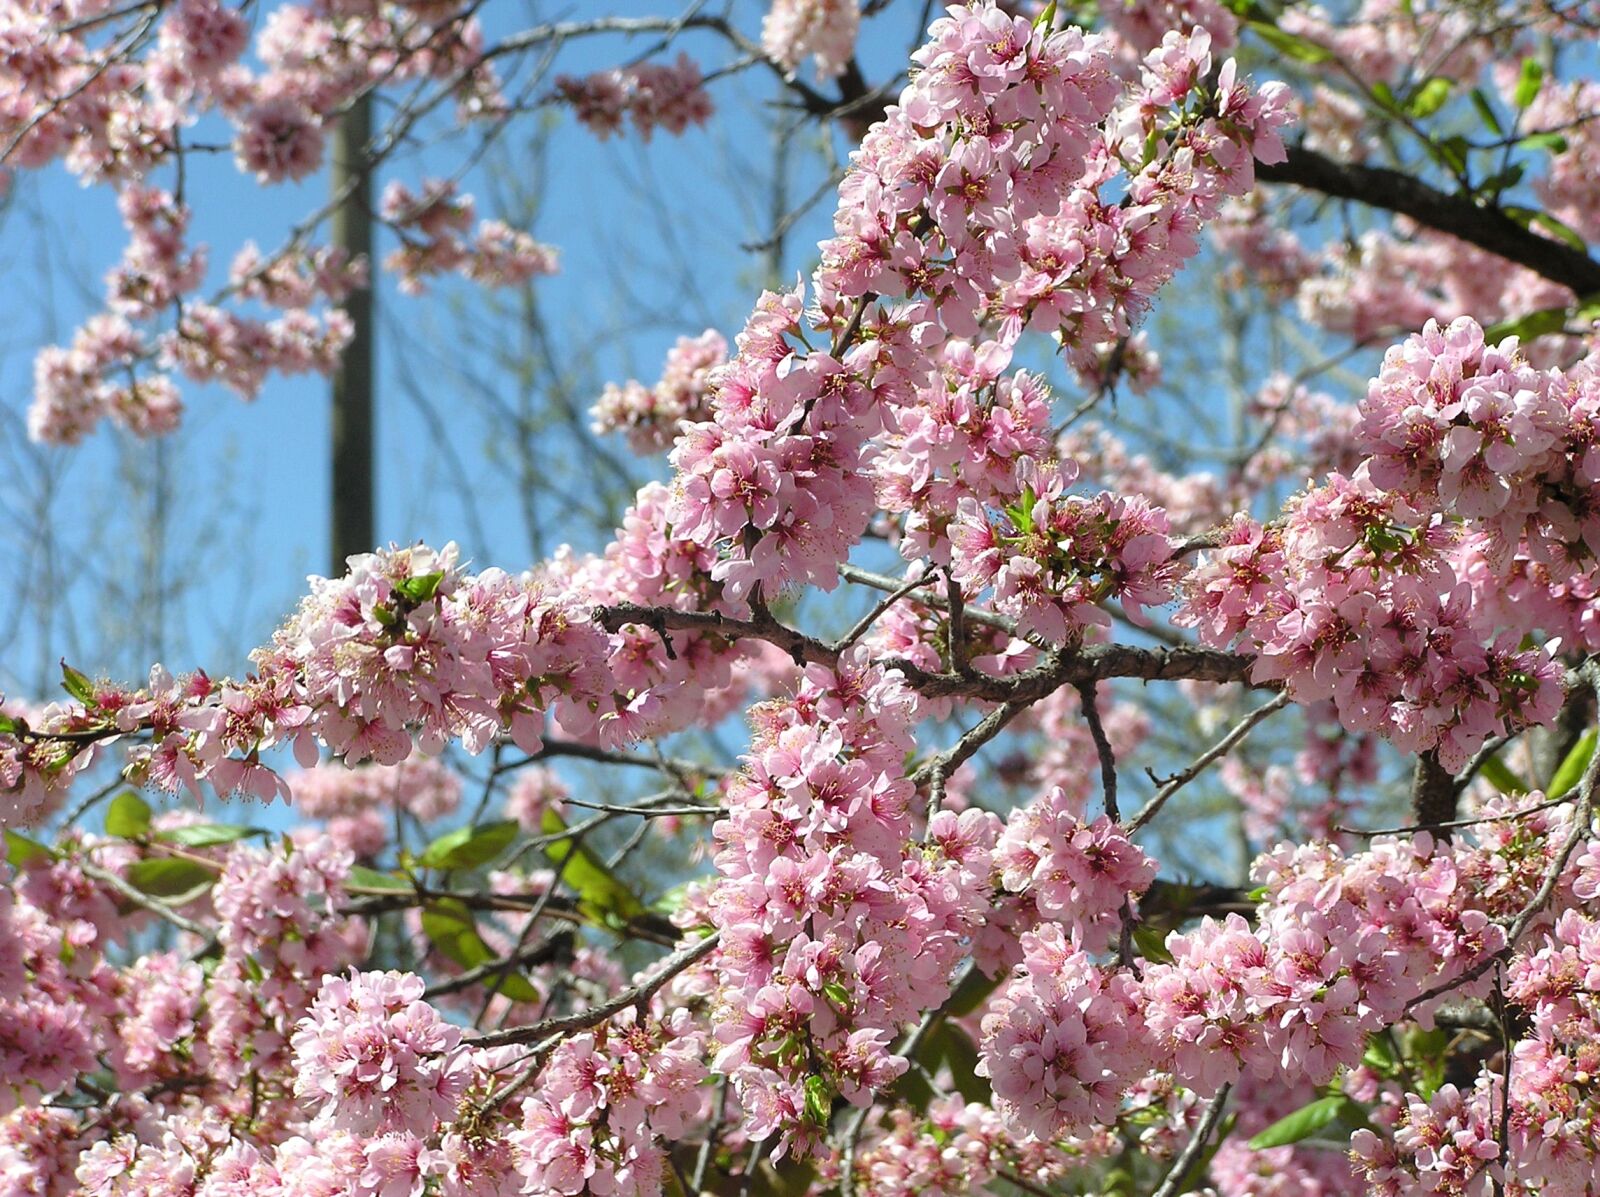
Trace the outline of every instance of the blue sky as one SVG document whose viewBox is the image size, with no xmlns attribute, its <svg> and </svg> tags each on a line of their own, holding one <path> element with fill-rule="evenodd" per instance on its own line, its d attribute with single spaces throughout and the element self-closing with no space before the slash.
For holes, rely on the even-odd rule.
<svg viewBox="0 0 1600 1197">
<path fill-rule="evenodd" d="M 164 446 L 134 443 L 107 427 L 77 450 L 21 450 L 15 442 L 31 389 L 32 356 L 40 345 L 67 340 L 84 317 L 100 309 L 102 279 L 125 243 L 109 188 L 83 188 L 61 168 L 20 177 L 0 231 L 0 275 L 11 280 L 0 365 L 9 465 L 0 481 L 8 552 L 19 563 L 41 527 L 36 478 L 56 477 L 48 528 L 66 550 L 58 576 L 71 586 L 44 623 L 32 609 L 1 624 L 0 689 L 24 694 L 63 652 L 87 670 L 132 671 L 138 650 L 157 651 L 174 667 L 236 668 L 303 590 L 305 574 L 327 568 L 327 383 L 320 378 L 274 379 L 251 405 L 220 388 L 185 385 L 186 419 L 182 434 Z M 536 284 L 553 342 L 547 357 L 584 387 L 632 376 L 651 382 L 671 341 L 713 326 L 735 332 L 764 280 L 766 258 L 739 245 L 760 239 L 769 223 L 772 140 L 766 119 L 781 89 L 769 71 L 753 68 L 712 84 L 719 112 L 711 125 L 644 145 L 634 136 L 600 142 L 561 113 L 520 116 L 487 163 L 512 185 L 540 191 L 534 235 L 560 248 L 563 272 Z M 514 349 L 523 330 L 514 310 L 498 313 L 473 285 L 444 282 L 423 298 L 402 297 L 386 277 L 380 291 L 379 534 L 382 541 L 459 540 L 475 560 L 517 569 L 531 563 L 528 521 L 505 458 L 506 427 L 487 417 L 460 374 L 476 376 L 478 391 L 515 401 L 517 381 L 484 347 Z M 325 177 L 264 190 L 237 172 L 228 155 L 193 155 L 188 166 L 194 241 L 210 244 L 212 285 L 247 237 L 267 250 L 327 193 Z M 111 619 L 139 588 L 139 541 L 149 524 L 127 470 L 168 479 L 169 559 L 187 584 L 158 632 Z M 549 480 L 555 493 L 537 504 L 538 547 L 602 545 L 581 469 Z M 869 24 L 862 52 L 874 81 L 901 65 L 921 5 L 901 2 Z M 658 44 L 655 38 L 606 36 L 569 43 L 555 69 L 578 74 L 626 61 Z M 450 174 L 475 142 L 469 139 L 430 145 L 388 166 L 380 180 Z M 492 36 L 551 18 L 582 18 L 592 8 L 493 1 L 482 10 Z M 827 196 L 788 235 L 785 271 L 809 270 L 833 204 Z M 810 125 L 790 159 L 789 193 L 797 202 L 813 193 L 827 168 Z M 729 48 L 711 34 L 690 32 L 675 43 L 709 70 L 731 61 Z M 621 468 L 639 479 L 665 474 L 665 462 L 639 462 L 616 437 L 609 446 Z M 582 465 L 569 434 L 546 438 L 550 469 Z M 677 15 L 673 1 L 624 0 L 605 9 L 624 15 Z M 463 184 L 480 198 L 479 216 L 495 215 L 489 172 L 479 167 Z M 766 4 L 740 0 L 733 18 L 754 37 Z M 540 127 L 549 130 L 538 173 L 526 145 Z M 464 327 L 481 343 L 471 357 L 463 357 Z M 222 139 L 203 122 L 191 140 Z M 470 508 L 457 482 L 470 476 Z"/>
</svg>

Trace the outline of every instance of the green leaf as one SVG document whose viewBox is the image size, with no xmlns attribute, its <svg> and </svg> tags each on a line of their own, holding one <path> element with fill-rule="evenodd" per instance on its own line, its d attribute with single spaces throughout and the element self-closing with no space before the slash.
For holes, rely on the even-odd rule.
<svg viewBox="0 0 1600 1197">
<path fill-rule="evenodd" d="M 1405 1059 L 1416 1073 L 1419 1095 L 1430 1100 L 1443 1082 L 1450 1034 L 1439 1027 L 1427 1031 L 1414 1027 L 1406 1036 L 1403 1045 Z"/>
<path fill-rule="evenodd" d="M 473 827 L 469 826 L 448 832 L 432 841 L 424 850 L 418 862 L 424 867 L 442 869 L 471 868 L 485 864 L 502 854 L 517 836 L 521 826 L 514 820 L 503 820 Z"/>
<path fill-rule="evenodd" d="M 1541 226 L 1559 240 L 1576 250 L 1587 253 L 1587 243 L 1577 231 L 1548 212 L 1540 212 L 1533 218 L 1533 222 Z"/>
<path fill-rule="evenodd" d="M 524 974 L 514 968 L 509 970 L 502 976 L 492 978 L 485 982 L 486 987 L 510 1000 L 526 1002 L 539 1002 L 543 1000 L 543 996 Z"/>
<path fill-rule="evenodd" d="M 63 687 L 70 696 L 87 706 L 94 706 L 94 687 L 90 677 L 69 666 L 63 658 L 61 664 L 63 675 Z"/>
<path fill-rule="evenodd" d="M 804 1097 L 805 1115 L 808 1121 L 819 1127 L 827 1127 L 831 1115 L 832 1099 L 830 1087 L 824 1078 L 813 1073 L 807 1077 L 804 1083 Z"/>
<path fill-rule="evenodd" d="M 1480 118 L 1486 127 L 1497 136 L 1504 137 L 1506 133 L 1504 127 L 1494 110 L 1491 102 L 1482 88 L 1474 88 L 1470 94 L 1471 100 Z"/>
<path fill-rule="evenodd" d="M 1372 85 L 1371 92 L 1381 106 L 1392 113 L 1400 113 L 1402 110 L 1397 97 L 1392 89 L 1386 82 L 1379 80 Z"/>
<path fill-rule="evenodd" d="M 1489 758 L 1480 769 L 1481 775 L 1503 794 L 1518 795 L 1529 792 L 1529 786 L 1497 755 Z"/>
<path fill-rule="evenodd" d="M 458 898 L 442 898 L 425 903 L 421 916 L 421 922 L 424 933 L 432 944 L 446 957 L 464 968 L 473 968 L 496 959 L 494 954 L 478 933 L 471 910 Z"/>
<path fill-rule="evenodd" d="M 174 857 L 155 857 L 134 862 L 127 870 L 126 878 L 133 887 L 144 893 L 160 898 L 189 900 L 215 883 L 218 874 L 195 861 Z"/>
<path fill-rule="evenodd" d="M 1519 111 L 1524 110 L 1531 105 L 1541 88 L 1545 77 L 1545 67 L 1537 59 L 1529 57 L 1523 60 L 1517 84 L 1514 93 L 1514 104 Z"/>
<path fill-rule="evenodd" d="M 109 805 L 105 820 L 105 831 L 107 835 L 125 839 L 135 840 L 144 838 L 150 831 L 152 809 L 138 794 L 130 789 L 118 794 Z"/>
<path fill-rule="evenodd" d="M 952 994 L 945 1007 L 949 1017 L 959 1019 L 976 1011 L 992 994 L 999 986 L 1000 978 L 990 978 L 974 967 L 963 979 Z"/>
<path fill-rule="evenodd" d="M 690 889 L 695 882 L 690 881 L 681 883 L 668 890 L 650 904 L 649 910 L 671 917 L 681 909 Z"/>
<path fill-rule="evenodd" d="M 921 1055 L 930 1072 L 936 1073 L 941 1066 L 947 1067 L 957 1090 L 969 1101 L 989 1104 L 993 1099 L 992 1091 L 986 1079 L 976 1074 L 979 1057 L 976 1046 L 966 1032 L 949 1021 L 944 1021 L 929 1034 L 926 1051 Z"/>
<path fill-rule="evenodd" d="M 415 887 L 409 878 L 399 875 L 380 871 L 364 866 L 357 865 L 351 868 L 348 878 L 351 883 L 364 889 L 373 889 L 400 892 L 412 892 Z"/>
<path fill-rule="evenodd" d="M 1524 163 L 1514 162 L 1505 169 L 1494 174 L 1483 180 L 1475 189 L 1478 194 L 1496 196 L 1519 183 L 1525 175 Z"/>
<path fill-rule="evenodd" d="M 1265 42 L 1289 57 L 1311 64 L 1327 62 L 1334 57 L 1331 51 L 1306 39 L 1287 32 L 1268 22 L 1260 20 L 1249 20 L 1246 26 Z"/>
<path fill-rule="evenodd" d="M 1532 218 L 1532 223 L 1539 225 L 1571 248 L 1586 253 L 1588 248 L 1586 241 L 1578 232 L 1548 212 L 1541 211 L 1535 213 Z"/>
<path fill-rule="evenodd" d="M 1471 147 L 1467 139 L 1459 135 L 1453 135 L 1445 138 L 1431 137 L 1428 143 L 1436 159 L 1454 174 L 1465 175 L 1467 168 L 1467 155 Z"/>
<path fill-rule="evenodd" d="M 1412 92 L 1407 101 L 1406 110 L 1414 119 L 1425 119 L 1437 113 L 1449 100 L 1454 84 L 1453 80 L 1435 76 L 1425 81 Z"/>
<path fill-rule="evenodd" d="M 396 583 L 395 588 L 405 599 L 414 604 L 419 604 L 433 598 L 444 576 L 442 571 L 405 578 Z"/>
<path fill-rule="evenodd" d="M 1159 129 L 1153 127 L 1147 135 L 1143 148 L 1140 169 L 1147 167 L 1155 160 L 1159 151 L 1161 141 Z"/>
<path fill-rule="evenodd" d="M 14 867 L 21 867 L 36 859 L 55 859 L 56 853 L 50 847 L 7 829 L 4 833 L 5 849 L 5 860 Z"/>
<path fill-rule="evenodd" d="M 1158 963 L 1170 963 L 1173 959 L 1165 944 L 1165 935 L 1159 928 L 1146 924 L 1142 924 L 1134 928 L 1133 941 L 1143 959 Z"/>
<path fill-rule="evenodd" d="M 1353 1107 L 1359 1115 L 1359 1110 L 1349 1098 L 1341 1094 L 1317 1099 L 1287 1115 L 1249 1140 L 1248 1146 L 1253 1150 L 1261 1150 L 1295 1143 L 1310 1137 L 1347 1114 Z"/>
<path fill-rule="evenodd" d="M 1049 2 L 1034 20 L 1032 28 L 1050 30 L 1053 26 L 1057 11 L 1057 0 L 1049 0 Z"/>
<path fill-rule="evenodd" d="M 188 847 L 204 847 L 230 843 L 254 836 L 267 834 L 264 830 L 245 826 L 214 824 L 197 824 L 171 828 L 158 832 L 156 838 L 161 841 Z"/>
<path fill-rule="evenodd" d="M 1394 1077 L 1398 1072 L 1400 1063 L 1388 1031 L 1384 1031 L 1373 1034 L 1369 1037 L 1362 1064 L 1383 1077 Z"/>
<path fill-rule="evenodd" d="M 22 720 L 0 712 L 0 734 L 16 734 L 24 730 L 25 726 Z"/>
<path fill-rule="evenodd" d="M 576 844 L 572 838 L 562 838 L 544 845 L 543 852 L 557 870 L 560 879 L 578 895 L 580 912 L 604 926 L 616 928 L 645 912 L 641 901 L 586 844 Z M 541 817 L 541 831 L 546 836 L 560 835 L 568 829 L 558 812 L 546 808 Z"/>
<path fill-rule="evenodd" d="M 472 969 L 495 961 L 497 957 L 478 932 L 471 910 L 460 899 L 444 898 L 430 901 L 424 906 L 421 917 L 424 934 L 442 954 L 465 969 Z M 486 987 L 515 1001 L 538 1001 L 542 997 L 522 973 L 514 968 L 508 968 L 504 975 L 483 981 Z"/>
<path fill-rule="evenodd" d="M 1554 132 L 1541 132 L 1528 135 L 1519 139 L 1515 144 L 1517 148 L 1529 150 L 1543 150 L 1555 154 L 1565 153 L 1569 147 L 1569 142 L 1564 135 Z"/>
<path fill-rule="evenodd" d="M 1595 753 L 1597 741 L 1597 731 L 1591 728 L 1578 740 L 1557 769 L 1546 790 L 1547 798 L 1554 799 L 1564 797 L 1579 784 Z"/>
<path fill-rule="evenodd" d="M 1492 344 L 1515 335 L 1525 342 L 1541 336 L 1560 332 L 1566 327 L 1569 317 L 1569 310 L 1563 307 L 1556 307 L 1537 311 L 1492 325 L 1485 332 L 1485 340 Z"/>
</svg>

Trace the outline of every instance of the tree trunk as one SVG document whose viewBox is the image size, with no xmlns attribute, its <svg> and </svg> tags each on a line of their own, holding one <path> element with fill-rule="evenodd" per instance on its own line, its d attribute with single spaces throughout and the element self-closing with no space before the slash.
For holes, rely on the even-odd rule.
<svg viewBox="0 0 1600 1197">
<path fill-rule="evenodd" d="M 355 331 L 333 380 L 331 414 L 332 451 L 331 455 L 330 528 L 331 577 L 343 574 L 347 557 L 375 549 L 375 493 L 373 434 L 374 347 L 374 300 L 370 286 L 353 290 L 344 304 Z M 343 118 L 335 130 L 331 181 L 334 197 L 344 195 L 332 218 L 332 243 L 354 257 L 372 261 L 372 183 L 367 161 L 371 114 L 369 97 L 360 99 Z"/>
</svg>

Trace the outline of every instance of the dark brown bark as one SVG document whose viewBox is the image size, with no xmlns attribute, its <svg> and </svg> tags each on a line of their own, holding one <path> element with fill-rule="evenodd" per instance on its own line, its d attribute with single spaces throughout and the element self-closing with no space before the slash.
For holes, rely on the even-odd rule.
<svg viewBox="0 0 1600 1197">
<path fill-rule="evenodd" d="M 1447 234 L 1523 266 L 1567 288 L 1582 298 L 1600 291 L 1600 262 L 1583 252 L 1523 227 L 1497 207 L 1482 205 L 1466 195 L 1446 193 L 1409 174 L 1387 168 L 1337 162 L 1317 152 L 1301 147 L 1289 147 L 1287 162 L 1271 165 L 1257 164 L 1257 178 L 1265 182 L 1291 184 L 1332 197 L 1351 200 L 1409 217 L 1428 228 Z"/>
</svg>

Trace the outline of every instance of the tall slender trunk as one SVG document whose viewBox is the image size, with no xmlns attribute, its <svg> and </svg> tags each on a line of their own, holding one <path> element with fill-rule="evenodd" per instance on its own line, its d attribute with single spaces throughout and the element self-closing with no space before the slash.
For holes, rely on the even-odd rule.
<svg viewBox="0 0 1600 1197">
<path fill-rule="evenodd" d="M 374 297 L 369 286 L 352 291 L 345 305 L 355 331 L 333 380 L 331 409 L 332 473 L 330 500 L 330 529 L 331 577 L 343 574 L 347 557 L 375 549 L 375 482 L 373 433 L 374 353 Z M 349 191 L 332 216 L 333 245 L 372 262 L 372 186 L 366 158 L 371 124 L 370 98 L 363 98 L 339 121 L 334 137 L 331 183 L 335 197 Z"/>
</svg>

